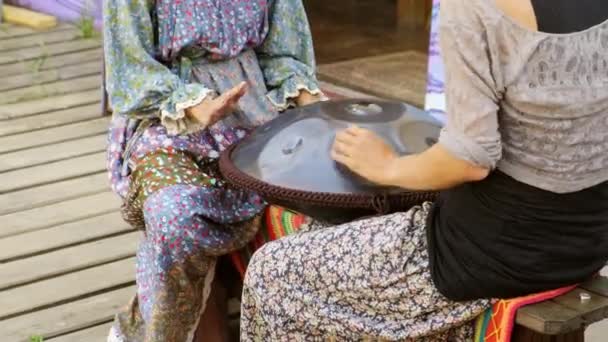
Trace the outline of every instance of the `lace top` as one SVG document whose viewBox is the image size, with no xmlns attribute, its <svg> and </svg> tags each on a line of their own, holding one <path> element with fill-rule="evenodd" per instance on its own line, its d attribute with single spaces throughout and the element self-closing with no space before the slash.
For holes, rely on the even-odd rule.
<svg viewBox="0 0 608 342">
<path fill-rule="evenodd" d="M 440 143 L 457 156 L 481 166 L 498 169 L 520 181 L 548 191 L 563 193 L 578 191 L 608 180 L 608 63 L 608 21 L 583 31 L 567 34 L 553 34 L 528 30 L 505 15 L 492 0 L 443 0 L 441 5 L 440 42 L 446 70 L 446 97 L 447 123 L 439 139 Z"/>
</svg>

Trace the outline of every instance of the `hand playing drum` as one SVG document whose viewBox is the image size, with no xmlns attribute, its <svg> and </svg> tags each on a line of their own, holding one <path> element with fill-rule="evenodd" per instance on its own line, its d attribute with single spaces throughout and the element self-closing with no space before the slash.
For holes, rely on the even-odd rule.
<svg viewBox="0 0 608 342">
<path fill-rule="evenodd" d="M 399 102 L 356 100 L 340 100 L 323 102 L 290 110 L 282 114 L 276 119 L 256 129 L 245 139 L 221 156 L 220 168 L 225 178 L 237 186 L 258 192 L 272 203 L 279 204 L 317 218 L 336 222 L 340 222 L 366 215 L 406 209 L 425 200 L 432 199 L 435 193 L 410 191 L 387 187 L 382 184 L 378 166 L 390 162 L 396 156 L 421 152 L 431 146 L 437 139 L 441 124 L 423 111 Z"/>
</svg>

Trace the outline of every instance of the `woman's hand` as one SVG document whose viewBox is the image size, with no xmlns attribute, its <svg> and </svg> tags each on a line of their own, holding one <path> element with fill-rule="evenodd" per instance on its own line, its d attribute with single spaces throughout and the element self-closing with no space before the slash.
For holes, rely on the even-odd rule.
<svg viewBox="0 0 608 342">
<path fill-rule="evenodd" d="M 331 155 L 334 160 L 348 167 L 351 171 L 368 180 L 377 184 L 387 185 L 387 175 L 386 170 L 390 169 L 389 165 L 393 163 L 398 157 L 394 150 L 378 136 L 370 130 L 360 128 L 356 126 L 352 126 L 347 129 L 337 134 L 331 151 Z"/>
<path fill-rule="evenodd" d="M 298 96 L 295 100 L 296 104 L 298 107 L 307 105 L 312 104 L 318 102 L 322 100 L 322 95 L 320 94 L 314 95 L 309 92 L 306 90 L 301 90 L 299 95 Z"/>
<path fill-rule="evenodd" d="M 468 182 L 480 181 L 489 175 L 490 170 L 478 166 L 454 156 L 440 144 L 436 144 L 421 153 L 403 156 L 398 156 L 390 146 L 374 133 L 368 130 L 356 127 L 351 127 L 337 134 L 332 148 L 331 155 L 334 160 L 346 166 L 352 171 L 368 180 L 380 185 L 398 187 L 410 190 L 442 190 Z"/>
<path fill-rule="evenodd" d="M 214 124 L 233 112 L 238 109 L 238 102 L 242 96 L 247 92 L 247 84 L 243 82 L 238 85 L 225 92 L 219 96 L 213 99 L 207 98 L 197 105 L 186 109 L 186 114 L 193 118 L 205 127 L 208 127 Z"/>
</svg>

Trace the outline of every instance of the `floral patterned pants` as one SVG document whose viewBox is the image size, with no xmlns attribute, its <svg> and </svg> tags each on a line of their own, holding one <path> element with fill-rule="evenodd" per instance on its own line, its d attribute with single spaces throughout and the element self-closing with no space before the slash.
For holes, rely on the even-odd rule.
<svg viewBox="0 0 608 342">
<path fill-rule="evenodd" d="M 248 341 L 357 341 L 363 340 L 408 341 L 472 341 L 474 332 L 473 319 L 491 305 L 489 299 L 466 302 L 453 302 L 441 295 L 433 285 L 430 273 L 425 230 L 425 222 L 431 206 L 427 203 L 407 212 L 362 220 L 334 227 L 312 230 L 267 243 L 253 255 L 246 273 L 241 312 L 241 341 Z"/>
<path fill-rule="evenodd" d="M 136 268 L 137 295 L 125 309 L 118 314 L 108 340 L 112 342 L 186 342 L 192 340 L 211 288 L 217 257 L 242 248 L 255 236 L 261 224 L 261 213 L 265 206 L 257 195 L 232 189 L 222 182 L 213 163 L 201 164 L 184 152 L 160 150 L 141 158 L 132 174 L 130 190 L 122 210 L 125 220 L 135 226 L 146 230 L 138 250 Z"/>
</svg>

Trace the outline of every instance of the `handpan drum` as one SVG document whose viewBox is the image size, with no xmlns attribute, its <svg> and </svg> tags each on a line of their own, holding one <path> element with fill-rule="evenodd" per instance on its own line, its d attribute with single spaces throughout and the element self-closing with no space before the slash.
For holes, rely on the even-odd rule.
<svg viewBox="0 0 608 342">
<path fill-rule="evenodd" d="M 408 191 L 403 189 L 382 187 L 367 182 L 331 159 L 330 150 L 336 133 L 352 124 L 374 131 L 402 155 L 422 152 L 436 142 L 441 126 L 439 122 L 420 109 L 398 102 L 350 99 L 322 102 L 286 111 L 277 118 L 255 129 L 243 140 L 222 154 L 220 161 L 220 169 L 226 180 L 235 186 L 257 192 L 270 203 L 277 204 L 316 218 L 334 223 L 344 222 L 368 215 L 405 210 L 424 201 L 434 199 L 436 193 Z"/>
</svg>

